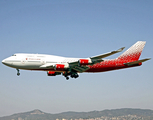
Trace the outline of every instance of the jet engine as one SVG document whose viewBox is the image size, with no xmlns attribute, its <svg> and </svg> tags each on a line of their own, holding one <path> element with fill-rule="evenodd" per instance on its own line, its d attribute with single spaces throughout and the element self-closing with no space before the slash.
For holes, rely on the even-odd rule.
<svg viewBox="0 0 153 120">
<path fill-rule="evenodd" d="M 47 74 L 49 76 L 53 76 L 60 75 L 62 73 L 53 71 L 48 71 Z"/>
<path fill-rule="evenodd" d="M 54 67 L 55 70 L 59 71 L 63 71 L 68 68 L 69 68 L 69 64 L 68 63 L 66 64 L 56 64 Z"/>
<path fill-rule="evenodd" d="M 91 59 L 81 59 L 78 61 L 79 65 L 80 66 L 84 65 L 88 65 L 92 64 L 92 63 Z"/>
</svg>

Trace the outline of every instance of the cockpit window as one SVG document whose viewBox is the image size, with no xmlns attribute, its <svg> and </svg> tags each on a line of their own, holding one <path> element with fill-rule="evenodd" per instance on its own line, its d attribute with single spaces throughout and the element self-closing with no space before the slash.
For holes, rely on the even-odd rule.
<svg viewBox="0 0 153 120">
<path fill-rule="evenodd" d="M 11 56 L 16 56 L 16 54 L 15 54 Z"/>
</svg>

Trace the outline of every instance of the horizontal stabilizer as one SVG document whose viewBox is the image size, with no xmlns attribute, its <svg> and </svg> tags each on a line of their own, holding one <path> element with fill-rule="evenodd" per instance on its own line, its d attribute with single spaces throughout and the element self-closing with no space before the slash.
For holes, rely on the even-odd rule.
<svg viewBox="0 0 153 120">
<path fill-rule="evenodd" d="M 150 58 L 146 58 L 148 59 L 144 59 L 132 62 L 124 63 L 124 65 L 130 66 L 138 64 L 146 61 L 152 59 Z"/>
</svg>

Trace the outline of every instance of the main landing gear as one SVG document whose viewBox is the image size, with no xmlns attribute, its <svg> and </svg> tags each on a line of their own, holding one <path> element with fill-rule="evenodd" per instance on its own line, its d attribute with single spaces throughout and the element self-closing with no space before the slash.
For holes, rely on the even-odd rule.
<svg viewBox="0 0 153 120">
<path fill-rule="evenodd" d="M 80 76 L 76 73 L 72 73 L 70 76 L 72 77 L 70 78 L 78 78 Z"/>
<path fill-rule="evenodd" d="M 67 79 L 65 80 L 69 80 L 69 79 L 68 75 L 69 76 L 72 78 L 78 78 L 79 77 L 78 73 L 74 72 L 69 72 L 71 73 L 65 72 L 67 73 L 63 73 L 63 76 Z"/>
<path fill-rule="evenodd" d="M 66 80 L 69 80 L 69 77 L 67 75 Z"/>
<path fill-rule="evenodd" d="M 17 70 L 17 74 L 19 77 L 20 74 L 19 69 L 15 69 Z"/>
</svg>

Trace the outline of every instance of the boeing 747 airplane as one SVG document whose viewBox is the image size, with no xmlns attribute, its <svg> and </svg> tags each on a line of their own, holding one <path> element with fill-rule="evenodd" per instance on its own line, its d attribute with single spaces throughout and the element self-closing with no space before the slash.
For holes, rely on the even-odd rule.
<svg viewBox="0 0 153 120">
<path fill-rule="evenodd" d="M 103 72 L 108 71 L 121 69 L 125 68 L 134 67 L 142 65 L 142 62 L 144 62 L 151 59 L 151 58 L 139 60 L 139 58 L 144 47 L 146 42 L 144 41 L 139 41 L 136 43 L 126 51 L 118 57 L 115 59 L 102 59 L 104 58 L 114 54 L 122 51 L 125 47 L 118 49 L 118 50 L 103 54 L 87 58 L 71 58 L 56 56 L 52 55 L 38 54 L 27 54 L 19 53 L 12 55 L 12 56 L 5 59 L 1 62 L 5 65 L 14 68 L 16 68 L 18 77 L 20 75 L 19 70 L 19 69 L 28 70 L 34 70 L 47 71 L 47 75 L 50 76 L 63 75 L 68 80 L 70 75 L 71 78 L 75 78 L 79 77 L 79 73 L 88 72 Z"/>
</svg>

